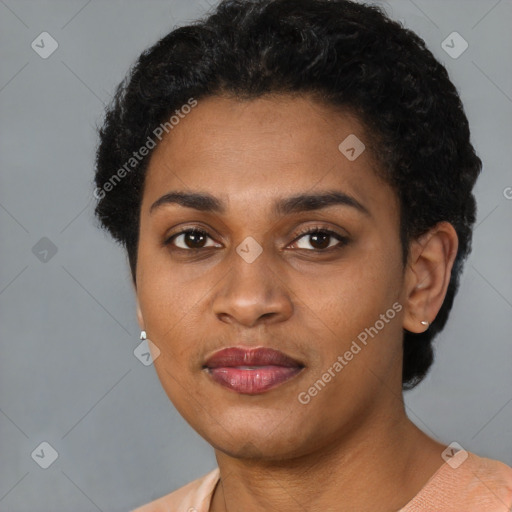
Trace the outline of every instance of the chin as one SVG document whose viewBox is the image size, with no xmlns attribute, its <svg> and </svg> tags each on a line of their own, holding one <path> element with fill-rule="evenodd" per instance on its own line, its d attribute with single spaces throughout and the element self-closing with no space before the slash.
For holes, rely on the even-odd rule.
<svg viewBox="0 0 512 512">
<path fill-rule="evenodd" d="M 204 431 L 200 428 L 196 429 L 214 448 L 234 458 L 253 459 L 282 460 L 297 457 L 305 453 L 311 448 L 313 441 L 309 441 L 304 425 L 299 422 L 289 423 L 290 417 L 294 417 L 293 413 L 281 416 L 281 422 L 269 422 L 264 415 L 258 420 L 248 418 L 241 422 L 239 416 L 237 421 L 227 423 L 218 417 L 219 423 L 204 425 Z M 318 427 L 317 432 L 322 431 Z"/>
</svg>

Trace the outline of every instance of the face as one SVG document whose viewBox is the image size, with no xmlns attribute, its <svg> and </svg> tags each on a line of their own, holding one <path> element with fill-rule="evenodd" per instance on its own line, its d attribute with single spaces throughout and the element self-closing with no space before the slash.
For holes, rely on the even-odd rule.
<svg viewBox="0 0 512 512">
<path fill-rule="evenodd" d="M 147 172 L 142 203 L 136 279 L 139 322 L 161 354 L 153 361 L 160 380 L 172 403 L 195 430 L 217 449 L 237 457 L 257 455 L 269 458 L 291 458 L 321 449 L 371 415 L 377 416 L 391 402 L 388 387 L 401 391 L 401 348 L 404 282 L 399 235 L 399 205 L 394 191 L 378 177 L 369 147 L 354 159 L 355 152 L 339 146 L 350 134 L 369 144 L 358 120 L 305 97 L 284 96 L 245 101 L 216 97 L 204 99 L 165 136 L 152 155 Z M 250 359 L 252 368 L 238 364 L 212 371 L 207 362 L 217 351 L 230 347 L 275 349 L 287 356 L 288 367 Z"/>
</svg>

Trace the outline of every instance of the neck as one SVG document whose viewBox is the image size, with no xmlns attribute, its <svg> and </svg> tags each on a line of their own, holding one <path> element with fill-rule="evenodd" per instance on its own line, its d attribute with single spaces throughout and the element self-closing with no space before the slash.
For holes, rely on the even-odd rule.
<svg viewBox="0 0 512 512">
<path fill-rule="evenodd" d="M 444 446 L 430 438 L 420 430 L 406 417 L 402 400 L 394 415 L 389 414 L 389 403 L 386 414 L 375 415 L 334 442 L 327 443 L 323 448 L 297 458 L 284 460 L 236 459 L 216 449 L 216 456 L 220 471 L 220 481 L 213 496 L 210 512 L 225 512 L 235 510 L 250 510 L 254 512 L 273 510 L 288 512 L 304 509 L 310 512 L 333 510 L 344 512 L 356 510 L 371 510 L 377 512 L 393 512 L 403 507 L 418 493 L 428 480 L 443 463 L 441 456 Z"/>
</svg>

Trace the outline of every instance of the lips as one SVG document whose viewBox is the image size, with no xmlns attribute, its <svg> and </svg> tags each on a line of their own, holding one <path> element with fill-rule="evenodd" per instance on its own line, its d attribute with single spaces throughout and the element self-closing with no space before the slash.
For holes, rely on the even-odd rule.
<svg viewBox="0 0 512 512">
<path fill-rule="evenodd" d="M 262 347 L 251 349 L 239 347 L 231 347 L 216 352 L 208 359 L 203 367 L 211 378 L 220 385 L 242 394 L 259 394 L 279 386 L 299 373 L 304 368 L 303 364 L 278 350 Z"/>
</svg>

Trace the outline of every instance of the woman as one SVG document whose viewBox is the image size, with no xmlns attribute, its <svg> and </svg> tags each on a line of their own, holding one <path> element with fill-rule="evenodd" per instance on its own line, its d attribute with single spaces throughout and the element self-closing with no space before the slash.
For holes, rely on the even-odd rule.
<svg viewBox="0 0 512 512">
<path fill-rule="evenodd" d="M 107 112 L 97 155 L 96 212 L 104 227 L 126 247 L 137 298 L 137 313 L 143 339 L 147 336 L 156 371 L 170 400 L 190 425 L 214 447 L 218 468 L 186 486 L 140 508 L 136 511 L 355 511 L 508 511 L 512 505 L 512 468 L 431 438 L 414 425 L 405 413 L 402 392 L 423 380 L 433 361 L 432 340 L 447 322 L 465 257 L 469 254 L 476 207 L 472 189 L 482 166 L 470 142 L 468 123 L 454 85 L 419 37 L 387 18 L 379 9 L 343 0 L 226 0 L 207 19 L 174 30 L 141 56 Z"/>
</svg>

